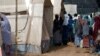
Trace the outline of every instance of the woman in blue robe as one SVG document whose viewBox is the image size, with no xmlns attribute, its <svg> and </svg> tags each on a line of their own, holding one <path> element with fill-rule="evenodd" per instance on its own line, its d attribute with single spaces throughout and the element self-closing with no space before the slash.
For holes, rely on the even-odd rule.
<svg viewBox="0 0 100 56">
<path fill-rule="evenodd" d="M 5 15 L 1 14 L 0 13 L 0 18 L 1 22 L 0 20 L 1 30 L 1 32 L 3 44 L 4 53 L 5 52 L 7 56 L 11 56 L 11 43 L 12 45 L 11 36 L 11 29 L 10 24 L 7 17 Z"/>
</svg>

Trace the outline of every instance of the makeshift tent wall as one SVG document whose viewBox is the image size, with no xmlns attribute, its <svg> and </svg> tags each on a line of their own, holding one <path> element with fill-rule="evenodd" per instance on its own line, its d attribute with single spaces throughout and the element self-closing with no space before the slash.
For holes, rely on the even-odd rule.
<svg viewBox="0 0 100 56">
<path fill-rule="evenodd" d="M 33 0 L 33 1 L 31 0 L 32 6 L 31 11 L 32 9 L 32 15 L 30 15 L 29 19 L 28 17 L 28 22 L 27 19 L 28 15 L 27 14 L 25 15 L 19 15 L 18 18 L 18 31 L 21 33 L 18 33 L 18 42 L 19 40 L 18 44 L 18 48 L 21 52 L 22 50 L 22 54 L 26 49 L 25 50 L 25 46 L 27 38 L 28 37 L 27 46 L 28 50 L 26 51 L 32 54 L 41 54 L 41 51 L 45 51 L 46 50 L 42 49 L 42 47 L 44 48 L 48 46 L 44 46 L 44 44 L 48 44 L 50 40 L 50 38 L 52 35 L 52 24 L 53 20 L 52 22 L 53 16 L 52 17 L 53 13 L 52 15 L 53 11 L 53 8 L 50 0 Z M 3 8 L 0 8 L 0 12 L 4 12 L 11 13 L 15 12 L 15 0 L 9 0 L 9 1 L 5 3 L 6 0 L 1 0 L 0 0 L 0 4 L 3 4 L 1 5 L 0 6 L 1 7 Z M 15 38 L 14 40 L 15 34 L 15 15 L 10 15 L 6 17 L 10 18 L 9 19 L 11 26 L 13 34 L 13 38 L 12 38 L 14 42 Z M 27 10 L 27 8 L 25 4 L 25 0 L 18 0 L 18 13 L 19 11 L 23 11 Z M 28 25 L 26 27 L 24 30 L 20 32 L 19 30 L 24 29 L 22 28 L 26 25 L 24 24 Z M 28 26 L 31 24 L 31 27 Z M 11 1 L 13 2 L 8 2 L 10 1 Z M 32 19 L 31 21 L 29 20 Z M 27 33 L 29 32 L 30 34 Z M 27 36 L 28 34 L 29 36 Z M 7 10 L 8 9 L 10 10 Z M 27 24 L 26 23 L 27 21 Z"/>
<path fill-rule="evenodd" d="M 50 0 L 45 0 L 44 4 L 44 8 L 43 12 L 44 10 L 43 15 L 43 24 L 42 28 L 43 26 L 42 35 L 42 46 L 41 44 L 42 48 L 42 52 L 45 52 L 49 50 L 50 46 L 50 41 L 51 37 L 53 37 L 52 31 L 53 25 L 53 7 Z"/>
<path fill-rule="evenodd" d="M 53 5 L 53 21 L 55 18 L 55 16 L 57 13 L 60 17 L 61 13 L 60 15 L 61 12 L 63 0 L 56 0 L 58 1 L 54 0 L 51 0 Z"/>
<path fill-rule="evenodd" d="M 62 0 L 61 4 L 61 8 L 60 15 L 62 18 L 63 20 L 64 16 L 64 13 L 65 9 L 64 5 L 64 1 Z"/>
</svg>

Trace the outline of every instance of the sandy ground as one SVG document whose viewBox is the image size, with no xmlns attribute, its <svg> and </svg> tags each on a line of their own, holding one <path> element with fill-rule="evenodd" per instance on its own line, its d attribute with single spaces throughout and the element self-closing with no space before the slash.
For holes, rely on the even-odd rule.
<svg viewBox="0 0 100 56">
<path fill-rule="evenodd" d="M 97 56 L 97 55 L 89 53 L 90 52 L 88 47 L 88 49 L 84 48 L 77 48 L 71 43 L 69 43 L 68 46 L 64 46 L 66 47 L 62 46 L 53 48 L 50 52 L 40 55 L 41 56 Z"/>
</svg>

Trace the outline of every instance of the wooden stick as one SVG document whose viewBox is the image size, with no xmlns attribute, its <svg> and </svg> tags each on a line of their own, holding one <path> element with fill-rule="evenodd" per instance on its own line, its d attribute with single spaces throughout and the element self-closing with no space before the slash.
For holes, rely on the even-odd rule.
<svg viewBox="0 0 100 56">
<path fill-rule="evenodd" d="M 16 34 L 15 37 L 15 42 L 16 46 L 15 51 L 15 56 L 17 56 L 17 47 L 18 41 L 17 43 L 18 33 L 18 0 L 15 1 L 16 5 L 16 10 L 15 8 L 16 12 L 16 16 L 15 23 L 16 21 L 15 26 L 16 24 L 15 29 Z"/>
</svg>

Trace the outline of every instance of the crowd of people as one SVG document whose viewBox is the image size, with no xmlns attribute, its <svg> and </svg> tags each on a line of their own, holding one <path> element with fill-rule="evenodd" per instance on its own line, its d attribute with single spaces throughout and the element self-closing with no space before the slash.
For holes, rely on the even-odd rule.
<svg viewBox="0 0 100 56">
<path fill-rule="evenodd" d="M 75 43 L 73 44 L 77 47 L 86 48 L 91 48 L 92 50 L 90 51 L 95 52 L 99 52 L 100 54 L 100 15 L 96 16 L 86 15 L 81 15 L 75 14 L 72 16 L 71 14 L 67 14 L 65 11 L 64 15 L 64 19 L 60 17 L 58 16 L 60 15 L 55 15 L 55 19 L 53 25 L 53 29 L 54 43 L 55 46 L 64 45 L 68 45 L 68 41 L 69 42 Z"/>
<path fill-rule="evenodd" d="M 54 35 L 53 40 L 53 42 L 55 46 L 63 45 L 66 46 L 68 45 L 68 41 L 69 42 L 75 43 L 73 44 L 77 47 L 86 48 L 90 48 L 94 49 L 91 51 L 95 52 L 100 53 L 100 15 L 96 16 L 92 17 L 94 16 L 88 15 L 82 15 L 74 14 L 74 16 L 70 15 L 72 14 L 66 14 L 68 13 L 64 12 L 64 18 L 60 17 L 59 15 L 55 15 L 55 19 L 53 25 L 53 37 Z M 12 45 L 11 42 L 12 44 L 11 37 L 11 27 L 9 22 L 6 16 L 2 14 L 0 14 L 0 29 L 2 37 L 2 43 L 3 41 L 2 46 L 2 48 L 5 53 L 7 56 L 11 56 L 11 52 L 12 48 L 11 50 Z"/>
</svg>

